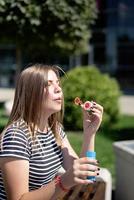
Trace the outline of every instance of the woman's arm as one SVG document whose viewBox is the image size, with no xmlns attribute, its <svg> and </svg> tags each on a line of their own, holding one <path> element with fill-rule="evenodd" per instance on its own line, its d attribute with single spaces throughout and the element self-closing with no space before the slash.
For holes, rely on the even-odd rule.
<svg viewBox="0 0 134 200">
<path fill-rule="evenodd" d="M 29 174 L 29 162 L 26 160 L 22 160 L 14 158 L 9 157 L 7 158 L 1 158 L 0 162 L 0 166 L 2 173 L 3 178 L 4 180 L 4 184 L 7 195 L 7 199 L 10 200 L 55 200 L 65 195 L 65 193 L 58 183 L 56 185 L 54 180 L 48 184 L 40 188 L 29 192 L 28 182 L 30 181 L 28 180 Z M 69 189 L 70 188 L 75 185 L 80 184 L 84 184 L 91 183 L 91 181 L 87 180 L 86 177 L 90 175 L 91 176 L 96 176 L 97 174 L 97 166 L 93 166 L 91 169 L 95 171 L 93 172 L 89 171 L 89 164 L 90 160 L 87 158 L 81 158 L 81 159 L 74 161 L 73 165 L 61 176 L 61 181 L 64 187 Z M 94 163 L 95 165 L 95 161 L 91 161 Z"/>
<path fill-rule="evenodd" d="M 66 135 L 62 142 L 63 148 L 62 147 L 63 159 L 63 166 L 65 170 L 69 169 L 70 167 L 71 166 L 72 166 L 75 159 L 78 159 L 78 156 L 72 147 Z"/>
<path fill-rule="evenodd" d="M 8 200 L 48 200 L 52 199 L 53 200 L 58 198 L 58 196 L 64 196 L 65 192 L 61 190 L 61 188 L 55 185 L 55 181 L 53 181 L 47 185 L 39 189 L 29 192 L 29 162 L 26 160 L 22 160 L 14 158 L 8 158 L 10 157 L 6 158 L 2 158 L 0 162 L 0 167 L 2 171 L 3 181 L 4 179 L 4 184 Z"/>
<path fill-rule="evenodd" d="M 98 130 L 102 121 L 103 111 L 103 107 L 100 105 L 94 102 L 93 101 L 93 105 L 91 109 L 90 113 L 88 112 L 83 109 L 83 128 L 84 132 L 83 137 L 83 141 L 81 153 L 81 156 L 83 156 L 85 155 L 87 151 L 94 151 L 95 149 L 95 137 Z"/>
<path fill-rule="evenodd" d="M 4 184 L 7 196 L 7 199 L 12 200 L 17 200 L 22 196 L 20 195 L 28 191 L 29 167 L 29 162 L 26 160 L 19 160 L 15 158 L 7 157 L 3 158 L 0 158 L 0 167 L 2 172 L 2 176 L 4 181 Z"/>
<path fill-rule="evenodd" d="M 86 153 L 86 151 L 94 151 L 95 147 L 95 138 L 97 130 L 98 130 L 102 120 L 103 111 L 103 107 L 100 105 L 96 103 L 93 104 L 92 113 L 90 114 L 86 111 L 83 108 L 83 132 L 84 130 L 83 138 L 82 149 L 80 146 L 81 150 L 80 157 L 85 157 Z M 75 159 L 78 159 L 78 155 L 75 152 L 67 138 L 66 136 L 63 140 L 63 150 L 62 148 L 63 154 L 63 160 L 64 168 L 67 170 L 73 163 Z"/>
</svg>

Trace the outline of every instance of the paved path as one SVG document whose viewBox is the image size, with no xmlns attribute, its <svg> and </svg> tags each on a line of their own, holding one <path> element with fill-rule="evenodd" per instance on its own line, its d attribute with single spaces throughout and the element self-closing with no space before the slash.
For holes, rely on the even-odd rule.
<svg viewBox="0 0 134 200">
<path fill-rule="evenodd" d="M 121 113 L 124 114 L 129 115 L 133 115 L 134 117 L 134 95 L 123 95 L 120 99 L 119 101 Z"/>
<path fill-rule="evenodd" d="M 124 95 L 120 97 L 119 102 L 120 109 L 122 114 L 133 115 L 134 115 L 134 95 Z M 5 88 L 0 88 L 0 102 L 4 102 L 9 100 L 12 99 L 13 99 L 14 95 L 14 91 L 13 89 Z"/>
<path fill-rule="evenodd" d="M 14 97 L 14 89 L 6 88 L 0 88 L 0 102 L 6 102 L 4 101 L 12 100 Z"/>
</svg>

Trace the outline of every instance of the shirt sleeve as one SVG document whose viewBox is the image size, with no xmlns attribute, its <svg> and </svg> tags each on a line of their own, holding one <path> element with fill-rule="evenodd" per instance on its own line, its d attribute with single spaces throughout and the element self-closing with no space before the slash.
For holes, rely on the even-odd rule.
<svg viewBox="0 0 134 200">
<path fill-rule="evenodd" d="M 16 127 L 11 127 L 13 128 L 8 128 L 4 134 L 1 139 L 0 154 L 0 158 L 3 157 L 14 157 L 23 159 L 28 160 L 29 160 L 30 156 L 30 150 L 29 146 L 28 139 L 24 131 Z"/>
</svg>

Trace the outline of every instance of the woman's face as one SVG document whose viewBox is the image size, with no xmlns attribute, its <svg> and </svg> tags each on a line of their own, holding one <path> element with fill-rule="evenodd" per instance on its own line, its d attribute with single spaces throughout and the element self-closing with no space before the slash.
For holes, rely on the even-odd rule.
<svg viewBox="0 0 134 200">
<path fill-rule="evenodd" d="M 48 87 L 44 89 L 44 109 L 46 114 L 50 115 L 54 113 L 59 112 L 61 110 L 62 100 L 63 99 L 62 90 L 59 84 L 59 80 L 56 74 L 53 70 L 49 70 L 48 73 Z"/>
</svg>

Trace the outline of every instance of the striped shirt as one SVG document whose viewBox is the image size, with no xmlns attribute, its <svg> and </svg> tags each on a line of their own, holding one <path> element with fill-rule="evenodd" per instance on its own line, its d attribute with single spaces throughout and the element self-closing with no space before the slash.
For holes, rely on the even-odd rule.
<svg viewBox="0 0 134 200">
<path fill-rule="evenodd" d="M 24 159 L 29 161 L 29 191 L 40 188 L 41 186 L 46 184 L 50 182 L 55 176 L 58 172 L 58 171 L 61 167 L 63 162 L 63 157 L 62 153 L 61 148 L 57 145 L 56 140 L 51 130 L 50 129 L 47 133 L 37 132 L 37 137 L 33 142 L 33 140 L 24 121 L 21 121 L 21 122 L 12 124 L 6 131 L 2 140 L 2 145 L 0 151 L 0 159 L 3 157 L 15 157 L 20 159 Z M 3 183 L 2 175 L 0 169 L 0 200 L 7 200 L 6 195 Z M 64 131 L 59 131 L 62 139 L 66 136 L 65 135 Z"/>
</svg>

